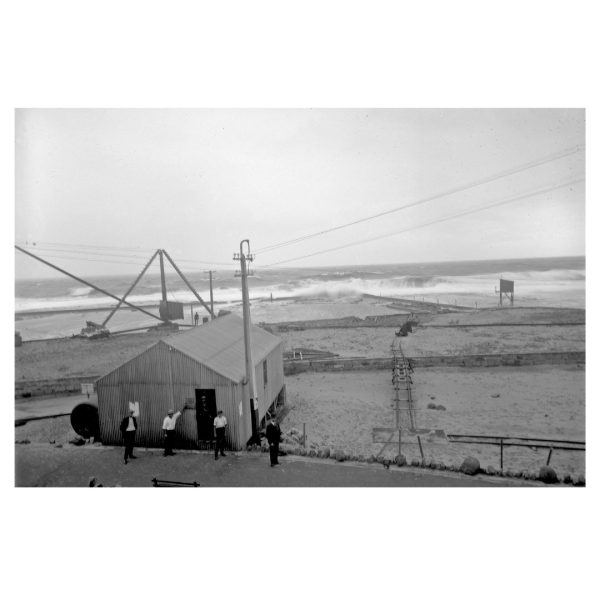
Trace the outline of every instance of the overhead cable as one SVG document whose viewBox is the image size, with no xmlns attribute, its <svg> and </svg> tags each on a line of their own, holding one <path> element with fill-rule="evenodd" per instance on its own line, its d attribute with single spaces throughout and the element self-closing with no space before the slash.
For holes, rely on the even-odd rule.
<svg viewBox="0 0 600 600">
<path fill-rule="evenodd" d="M 335 231 L 378 218 L 438 199 L 464 191 L 521 172 L 571 155 L 581 151 L 586 146 L 582 145 L 576 146 L 544 157 L 494 174 L 445 191 L 386 211 L 375 214 L 353 221 L 272 245 L 257 249 L 256 254 L 264 253 Z"/>
<path fill-rule="evenodd" d="M 262 268 L 268 268 L 286 263 L 295 261 L 351 247 L 397 235 L 434 224 L 490 209 L 505 204 L 529 198 L 583 182 L 584 178 L 580 178 L 531 192 L 483 206 L 453 214 L 397 231 L 335 247 L 294 258 L 280 261 L 263 266 Z"/>
</svg>

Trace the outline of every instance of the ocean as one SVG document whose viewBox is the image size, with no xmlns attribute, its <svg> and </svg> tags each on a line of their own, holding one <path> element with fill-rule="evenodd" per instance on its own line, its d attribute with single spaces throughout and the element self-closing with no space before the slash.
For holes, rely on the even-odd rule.
<svg viewBox="0 0 600 600">
<path fill-rule="evenodd" d="M 478 308 L 490 308 L 498 305 L 499 278 L 515 281 L 514 306 L 585 308 L 585 257 L 519 259 L 302 268 L 261 269 L 259 265 L 252 265 L 254 275 L 248 279 L 254 322 L 285 320 L 286 313 L 280 309 L 284 305 L 308 305 L 311 301 L 348 306 L 339 316 L 352 315 L 351 304 L 363 296 L 418 300 Z M 22 329 L 28 314 L 39 319 L 45 313 L 60 311 L 108 311 L 117 304 L 115 300 L 66 276 L 51 279 L 19 280 L 15 281 L 15 310 L 18 329 Z M 213 275 L 213 295 L 216 313 L 221 308 L 239 311 L 241 300 L 240 280 L 233 271 L 219 270 Z M 160 276 L 157 270 L 146 274 L 127 297 L 128 302 L 142 306 L 157 306 L 162 297 Z M 186 319 L 193 309 L 206 314 L 188 287 L 176 273 L 166 271 L 167 300 L 184 303 Z M 82 275 L 83 279 L 119 297 L 125 294 L 135 280 L 135 275 L 86 277 Z M 207 304 L 210 298 L 209 276 L 207 272 L 183 273 Z M 46 331 L 39 320 L 36 336 L 43 337 L 65 334 L 61 325 L 60 332 Z M 288 320 L 319 317 L 307 309 L 304 313 L 297 308 Z M 79 318 L 77 328 L 82 326 Z"/>
</svg>

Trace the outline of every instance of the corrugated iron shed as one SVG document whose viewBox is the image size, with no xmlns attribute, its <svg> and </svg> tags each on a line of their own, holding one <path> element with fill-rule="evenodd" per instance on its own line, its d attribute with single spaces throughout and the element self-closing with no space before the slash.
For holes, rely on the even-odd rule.
<svg viewBox="0 0 600 600">
<path fill-rule="evenodd" d="M 228 442 L 233 449 L 242 449 L 252 433 L 251 406 L 246 374 L 243 319 L 231 313 L 201 326 L 164 338 L 140 354 L 97 380 L 99 418 L 101 438 L 104 444 L 121 444 L 120 421 L 127 412 L 130 403 L 138 403 L 140 411 L 136 443 L 150 447 L 162 445 L 163 436 L 161 426 L 168 408 L 180 409 L 185 403 L 187 408 L 178 421 L 176 429 L 179 447 L 195 447 L 207 437 L 200 437 L 196 408 L 200 391 L 212 392 L 217 409 L 222 409 L 229 423 L 227 434 Z M 253 357 L 259 415 L 259 421 L 263 419 L 267 410 L 284 392 L 282 341 L 277 337 L 258 327 L 253 327 L 252 335 Z"/>
<path fill-rule="evenodd" d="M 232 313 L 213 320 L 199 327 L 195 327 L 186 332 L 165 338 L 161 341 L 234 382 L 239 383 L 246 376 L 243 319 Z M 281 343 L 280 339 L 259 327 L 252 325 L 252 352 L 255 365 L 259 363 Z"/>
</svg>

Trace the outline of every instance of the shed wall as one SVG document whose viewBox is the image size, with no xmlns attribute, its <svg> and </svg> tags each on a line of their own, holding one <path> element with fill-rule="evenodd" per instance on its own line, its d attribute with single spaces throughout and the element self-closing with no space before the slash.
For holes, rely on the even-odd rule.
<svg viewBox="0 0 600 600">
<path fill-rule="evenodd" d="M 267 410 L 277 397 L 284 384 L 282 345 L 281 342 L 273 351 L 266 356 L 267 366 L 267 382 L 265 386 L 264 378 L 263 361 L 260 361 L 255 367 L 255 378 L 258 398 L 259 410 L 259 418 L 262 419 L 265 415 Z"/>
<path fill-rule="evenodd" d="M 185 410 L 177 422 L 176 431 L 179 445 L 183 447 L 196 447 L 198 440 L 195 407 L 195 389 L 215 389 L 216 406 L 223 411 L 229 423 L 227 436 L 229 445 L 234 449 L 242 449 L 249 436 L 249 428 L 245 421 L 246 409 L 240 421 L 239 406 L 241 398 L 241 385 L 232 382 L 163 343 L 158 344 L 99 380 L 97 386 L 101 438 L 104 444 L 120 444 L 123 440 L 118 426 L 129 409 L 129 402 L 139 402 L 140 409 L 136 445 L 151 447 L 163 446 L 162 422 L 169 408 L 180 409 L 187 402 L 191 408 Z"/>
</svg>

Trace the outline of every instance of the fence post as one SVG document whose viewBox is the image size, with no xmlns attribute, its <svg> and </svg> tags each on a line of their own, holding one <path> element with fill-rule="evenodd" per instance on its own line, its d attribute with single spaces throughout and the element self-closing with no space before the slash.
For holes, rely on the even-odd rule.
<svg viewBox="0 0 600 600">
<path fill-rule="evenodd" d="M 551 447 L 547 457 L 546 466 L 548 466 L 550 462 L 553 451 L 553 448 Z"/>
<path fill-rule="evenodd" d="M 503 470 L 503 438 L 501 438 L 500 441 L 500 468 L 502 472 Z"/>
<path fill-rule="evenodd" d="M 420 452 L 422 460 L 422 461 L 426 460 L 424 458 L 424 454 L 421 442 L 420 436 L 417 436 Z"/>
<path fill-rule="evenodd" d="M 306 423 L 303 423 L 303 446 L 305 449 L 306 445 Z"/>
</svg>

